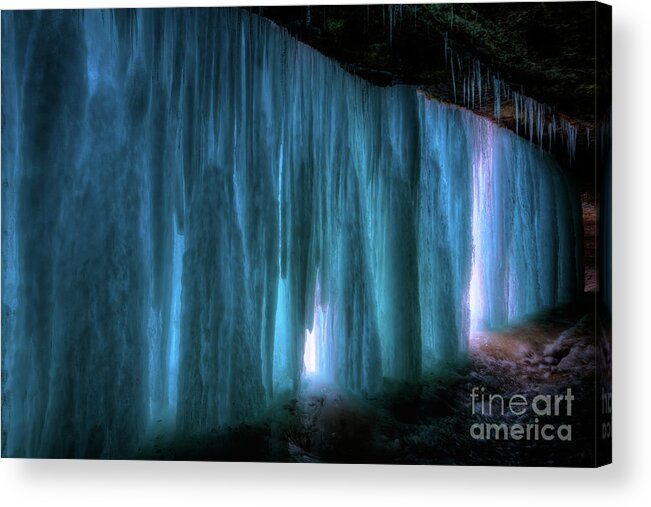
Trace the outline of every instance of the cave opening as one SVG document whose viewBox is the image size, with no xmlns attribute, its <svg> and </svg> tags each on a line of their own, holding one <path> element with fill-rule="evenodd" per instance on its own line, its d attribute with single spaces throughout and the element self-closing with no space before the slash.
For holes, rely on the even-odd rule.
<svg viewBox="0 0 651 507">
<path fill-rule="evenodd" d="M 322 303 L 317 271 L 317 278 L 314 301 L 313 315 L 311 323 L 311 327 L 306 328 L 303 355 L 302 375 L 305 380 L 318 380 L 322 382 L 331 382 L 334 380 L 331 375 L 332 369 L 330 363 L 331 359 L 329 343 L 332 343 L 331 330 L 331 326 L 329 326 L 329 305 Z"/>
<path fill-rule="evenodd" d="M 306 330 L 304 350 L 304 357 L 303 361 L 304 367 L 304 372 L 307 377 L 314 375 L 317 371 L 316 342 L 316 329 L 311 330 Z"/>
</svg>

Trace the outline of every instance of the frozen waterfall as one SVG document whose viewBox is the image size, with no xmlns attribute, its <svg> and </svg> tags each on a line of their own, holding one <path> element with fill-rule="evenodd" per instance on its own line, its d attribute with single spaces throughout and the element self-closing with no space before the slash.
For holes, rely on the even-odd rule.
<svg viewBox="0 0 651 507">
<path fill-rule="evenodd" d="M 413 382 L 423 371 L 463 356 L 472 326 L 504 326 L 528 313 L 574 300 L 581 285 L 579 203 L 575 191 L 551 157 L 510 132 L 457 107 L 429 101 L 410 86 L 378 88 L 355 77 L 271 23 L 239 9 L 2 12 L 2 293 L 3 451 L 4 456 L 124 457 L 132 455 L 152 418 L 166 410 L 174 414 L 177 431 L 191 434 L 256 418 L 278 390 L 299 390 L 305 373 L 317 374 L 355 392 L 378 392 L 385 377 Z M 305 339 L 310 347 L 306 372 Z"/>
</svg>

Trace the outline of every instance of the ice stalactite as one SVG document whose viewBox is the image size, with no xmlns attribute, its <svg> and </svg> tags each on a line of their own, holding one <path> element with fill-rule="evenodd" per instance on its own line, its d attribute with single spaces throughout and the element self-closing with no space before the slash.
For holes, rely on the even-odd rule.
<svg viewBox="0 0 651 507">
<path fill-rule="evenodd" d="M 571 162 L 574 158 L 576 150 L 577 134 L 577 130 L 575 126 L 565 119 L 560 119 L 560 127 L 565 134 L 565 140 L 569 158 Z"/>
<path fill-rule="evenodd" d="M 239 9 L 3 12 L 2 121 L 3 235 L 3 453 L 14 456 L 133 456 L 151 419 L 171 413 L 181 434 L 196 434 L 254 419 L 280 390 L 300 390 L 305 373 L 314 373 L 355 392 L 379 392 L 385 377 L 414 382 L 423 371 L 463 356 L 473 318 L 487 325 L 503 325 L 524 314 L 571 299 L 577 268 L 576 196 L 553 161 L 524 140 L 465 110 L 429 101 L 410 86 L 379 88 L 359 79 L 266 20 Z M 489 82 L 477 67 L 466 93 L 478 103 Z"/>
<path fill-rule="evenodd" d="M 502 121 L 503 110 L 506 104 L 512 105 L 516 134 L 520 134 L 521 128 L 523 136 L 528 138 L 530 143 L 536 143 L 539 147 L 551 150 L 558 129 L 562 134 L 561 140 L 567 152 L 570 163 L 574 161 L 576 150 L 577 126 L 566 119 L 561 119 L 557 125 L 553 108 L 515 90 L 497 74 L 493 73 L 476 58 L 462 57 L 454 48 L 446 31 L 443 36 L 445 58 L 446 66 L 450 61 L 450 75 L 453 101 L 480 112 L 482 111 L 482 100 L 491 99 L 493 103 L 492 116 L 499 125 Z M 457 85 L 461 85 L 462 93 L 457 94 Z M 586 134 L 589 140 L 590 129 L 586 127 Z M 486 75 L 482 87 L 482 72 Z M 545 132 L 548 137 L 546 145 L 544 142 Z"/>
</svg>

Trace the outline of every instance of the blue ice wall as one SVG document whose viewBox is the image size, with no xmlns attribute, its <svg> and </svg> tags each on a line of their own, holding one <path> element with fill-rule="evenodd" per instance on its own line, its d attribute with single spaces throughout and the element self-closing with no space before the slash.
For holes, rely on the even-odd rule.
<svg viewBox="0 0 651 507">
<path fill-rule="evenodd" d="M 540 150 L 483 122 L 475 122 L 469 134 L 472 139 L 480 141 L 473 150 L 473 267 L 470 286 L 471 326 L 476 329 L 504 327 L 545 308 L 576 302 L 583 286 L 582 265 L 582 223 L 580 204 L 567 176 L 557 169 L 555 162 Z"/>
<path fill-rule="evenodd" d="M 414 381 L 425 370 L 463 355 L 472 326 L 504 326 L 527 313 L 574 299 L 578 276 L 578 199 L 553 160 L 515 135 L 461 109 L 427 100 L 411 87 L 378 88 L 360 80 L 267 21 L 237 9 L 2 12 L 2 109 L 3 455 L 124 457 L 132 455 L 152 419 L 171 413 L 179 432 L 196 433 L 252 419 L 260 413 L 278 390 L 300 388 L 305 372 L 305 336 L 313 336 L 317 374 L 354 391 L 378 392 L 385 377 Z"/>
</svg>

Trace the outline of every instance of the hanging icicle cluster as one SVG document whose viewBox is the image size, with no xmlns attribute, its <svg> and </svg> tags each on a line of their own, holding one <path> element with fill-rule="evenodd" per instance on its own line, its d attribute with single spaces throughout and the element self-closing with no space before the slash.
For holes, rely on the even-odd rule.
<svg viewBox="0 0 651 507">
<path fill-rule="evenodd" d="M 450 43 L 448 32 L 443 33 L 445 60 L 450 67 L 450 73 L 453 102 L 480 113 L 490 112 L 484 106 L 492 100 L 492 115 L 497 124 L 501 125 L 503 106 L 507 103 L 514 108 L 515 132 L 541 147 L 551 151 L 553 143 L 558 137 L 566 148 L 570 163 L 574 160 L 576 152 L 577 126 L 563 118 L 557 123 L 554 109 L 514 89 L 497 74 L 493 73 L 476 58 L 466 58 L 454 50 Z M 548 136 L 548 145 L 544 144 L 544 134 Z M 585 132 L 589 141 L 590 131 Z M 462 90 L 459 94 L 458 87 Z"/>
</svg>

